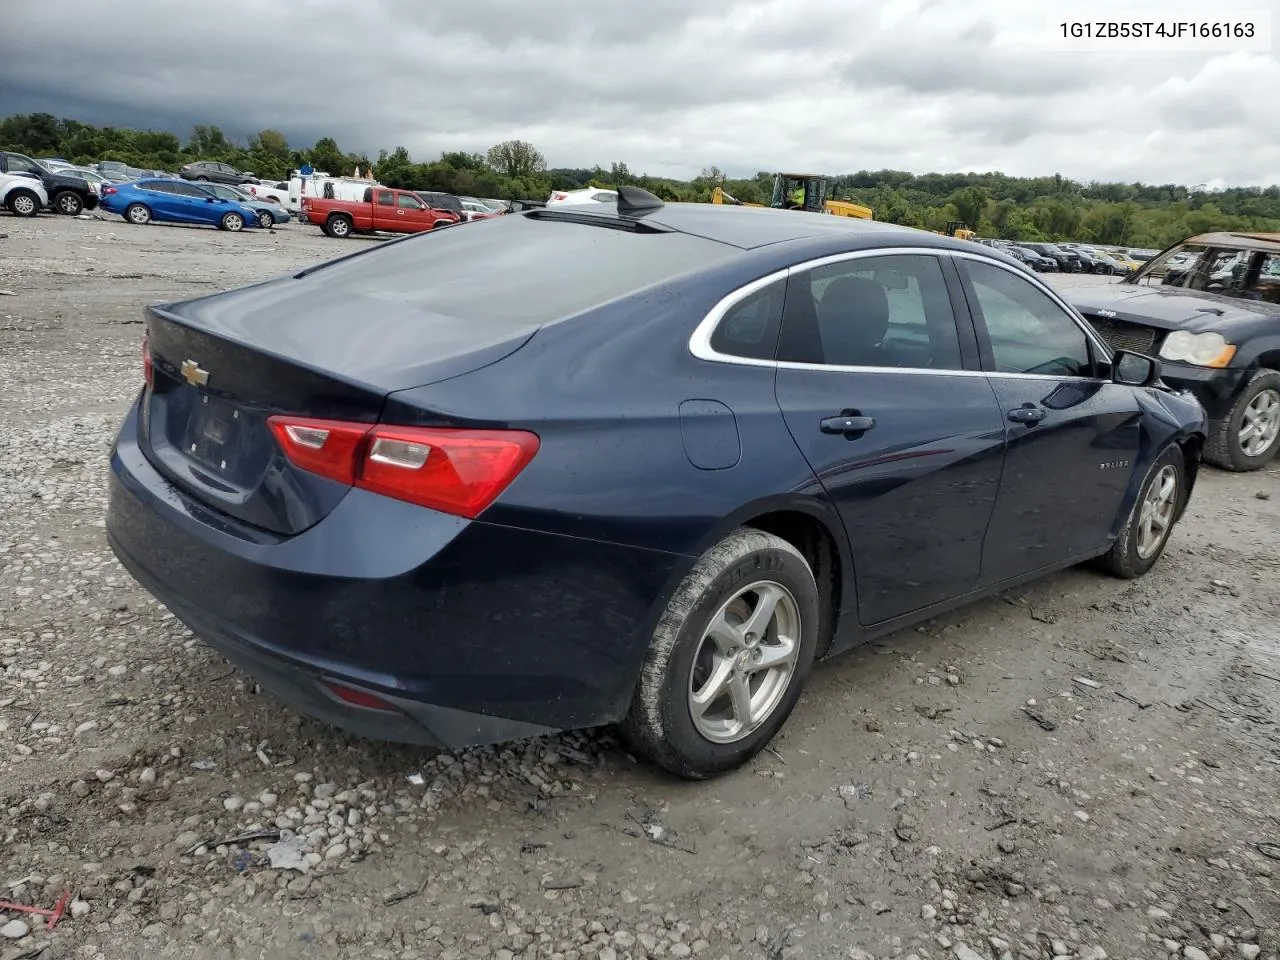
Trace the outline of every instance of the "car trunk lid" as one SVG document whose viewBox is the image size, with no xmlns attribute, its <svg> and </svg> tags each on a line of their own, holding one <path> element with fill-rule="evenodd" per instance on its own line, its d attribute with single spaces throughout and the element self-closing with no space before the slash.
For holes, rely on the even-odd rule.
<svg viewBox="0 0 1280 960">
<path fill-rule="evenodd" d="M 534 334 L 536 326 L 485 335 L 483 328 L 412 306 L 368 302 L 366 298 L 340 295 L 288 279 L 175 306 L 149 308 L 147 315 L 147 343 L 153 379 L 143 397 L 140 440 L 148 459 L 189 495 L 242 522 L 279 534 L 297 534 L 325 517 L 351 487 L 295 467 L 285 458 L 267 419 L 282 414 L 371 424 L 377 421 L 387 394 L 467 372 L 514 352 Z"/>
</svg>

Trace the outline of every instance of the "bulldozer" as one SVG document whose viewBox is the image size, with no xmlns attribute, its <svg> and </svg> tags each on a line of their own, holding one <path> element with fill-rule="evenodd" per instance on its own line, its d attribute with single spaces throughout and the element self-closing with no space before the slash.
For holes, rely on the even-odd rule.
<svg viewBox="0 0 1280 960">
<path fill-rule="evenodd" d="M 968 228 L 966 224 L 962 221 L 948 221 L 944 231 L 933 231 L 941 235 L 961 239 L 971 240 L 975 238 L 976 232 Z"/>
<path fill-rule="evenodd" d="M 788 173 L 777 173 L 774 178 L 771 200 L 768 206 L 776 208 L 789 209 L 863 219 L 873 219 L 873 212 L 871 208 L 855 203 L 828 198 L 828 178 L 820 175 Z M 712 203 L 754 206 L 765 206 L 761 204 L 745 203 L 737 200 L 717 185 L 713 190 Z"/>
</svg>

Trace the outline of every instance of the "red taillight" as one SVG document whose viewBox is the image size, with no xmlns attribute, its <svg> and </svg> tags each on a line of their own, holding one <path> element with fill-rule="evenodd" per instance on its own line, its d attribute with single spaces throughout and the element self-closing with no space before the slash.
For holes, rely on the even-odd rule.
<svg viewBox="0 0 1280 960">
<path fill-rule="evenodd" d="M 149 387 L 154 387 L 154 372 L 153 361 L 149 345 L 149 335 L 144 333 L 144 338 L 142 344 L 142 357 L 145 383 Z"/>
<path fill-rule="evenodd" d="M 495 500 L 535 455 L 541 443 L 536 435 L 524 431 L 451 429 L 360 424 L 274 415 L 268 422 L 285 454 L 294 466 L 374 493 L 468 518 L 475 518 Z"/>
<path fill-rule="evenodd" d="M 100 192 L 100 195 L 109 195 L 118 193 L 117 188 L 108 186 L 103 186 Z"/>
<path fill-rule="evenodd" d="M 379 710 L 389 712 L 398 712 L 396 707 L 387 701 L 371 693 L 344 685 L 334 681 L 324 680 L 323 684 L 333 695 L 350 704 L 368 709 Z"/>
</svg>

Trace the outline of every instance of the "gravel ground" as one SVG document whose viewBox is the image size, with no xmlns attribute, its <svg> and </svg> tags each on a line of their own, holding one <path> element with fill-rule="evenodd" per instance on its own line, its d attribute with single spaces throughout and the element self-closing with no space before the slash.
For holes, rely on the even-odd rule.
<svg viewBox="0 0 1280 960">
<path fill-rule="evenodd" d="M 102 540 L 105 458 L 112 433 L 139 385 L 142 305 L 267 278 L 370 241 L 331 241 L 307 226 L 229 236 L 213 230 L 46 217 L 0 224 L 0 449 L 0 897 L 46 907 L 71 890 L 69 915 L 50 933 L 32 915 L 0 912 L 0 959 L 140 957 L 585 958 L 937 958 L 1276 957 L 1280 944 L 1280 824 L 1276 804 L 1280 754 L 1280 467 L 1241 477 L 1208 469 L 1161 565 L 1133 584 L 1072 570 L 865 648 L 819 669 L 775 747 L 742 771 L 707 784 L 678 784 L 634 760 L 603 731 L 443 755 L 361 742 L 289 713 L 202 645 L 123 573 Z M 1061 277 L 1060 287 L 1105 281 Z"/>
</svg>

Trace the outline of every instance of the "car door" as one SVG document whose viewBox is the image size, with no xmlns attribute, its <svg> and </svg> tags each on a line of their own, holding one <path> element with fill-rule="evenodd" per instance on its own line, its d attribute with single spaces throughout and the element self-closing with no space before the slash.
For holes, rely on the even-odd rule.
<svg viewBox="0 0 1280 960">
<path fill-rule="evenodd" d="M 216 211 L 221 205 L 209 190 L 201 184 L 174 181 L 166 186 L 173 196 L 174 210 L 174 218 L 184 223 L 209 223 L 216 222 L 220 214 Z"/>
<path fill-rule="evenodd" d="M 372 205 L 373 229 L 391 231 L 397 230 L 398 211 L 395 192 L 388 189 L 374 189 L 374 201 Z"/>
<path fill-rule="evenodd" d="M 788 428 L 842 518 L 854 560 L 858 615 L 863 624 L 881 623 L 963 595 L 974 588 L 979 577 L 985 531 L 997 497 L 1004 442 L 1003 417 L 979 364 L 972 328 L 958 328 L 954 303 L 964 304 L 957 283 L 947 284 L 942 260 L 930 253 L 879 254 L 874 251 L 793 271 L 788 279 L 775 392 Z"/>
<path fill-rule="evenodd" d="M 417 197 L 410 193 L 401 192 L 396 194 L 397 208 L 398 229 L 405 232 L 414 232 L 429 229 L 434 221 L 434 217 L 427 206 Z"/>
<path fill-rule="evenodd" d="M 1044 286 L 1015 267 L 965 255 L 955 259 L 973 318 L 983 363 L 1003 414 L 1006 447 L 999 495 L 987 535 L 980 584 L 985 587 L 1007 579 L 1099 552 L 1106 546 L 1135 467 L 1141 438 L 1141 414 L 1134 389 L 1110 382 L 1106 348 L 1087 331 L 1086 325 Z"/>
<path fill-rule="evenodd" d="M 139 193 L 139 201 L 144 203 L 150 208 L 153 219 L 163 221 L 182 221 L 181 210 L 183 201 L 174 188 L 177 181 L 141 181 L 135 186 Z"/>
</svg>

